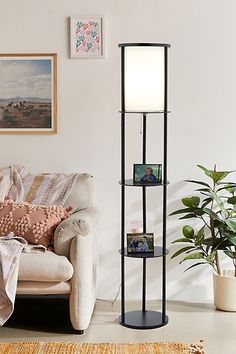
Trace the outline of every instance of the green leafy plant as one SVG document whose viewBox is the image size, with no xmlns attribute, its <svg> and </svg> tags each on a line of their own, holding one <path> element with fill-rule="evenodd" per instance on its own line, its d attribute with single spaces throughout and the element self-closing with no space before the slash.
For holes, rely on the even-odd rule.
<svg viewBox="0 0 236 354">
<path fill-rule="evenodd" d="M 183 236 L 173 241 L 173 243 L 183 243 L 186 245 L 174 253 L 171 258 L 174 258 L 180 255 L 185 255 L 180 263 L 189 260 L 196 260 L 198 261 L 186 269 L 187 270 L 199 265 L 206 264 L 210 265 L 217 274 L 221 274 L 221 269 L 219 257 L 219 251 L 225 252 L 223 253 L 232 260 L 236 275 L 236 183 L 224 181 L 227 176 L 234 171 L 216 171 L 216 165 L 212 171 L 200 165 L 198 166 L 210 180 L 209 184 L 204 181 L 188 180 L 186 182 L 194 184 L 199 187 L 195 190 L 199 195 L 183 198 L 182 201 L 184 208 L 177 210 L 169 215 L 180 215 L 180 220 L 191 219 L 198 221 L 199 226 L 198 230 L 189 225 L 185 225 L 182 230 Z"/>
</svg>

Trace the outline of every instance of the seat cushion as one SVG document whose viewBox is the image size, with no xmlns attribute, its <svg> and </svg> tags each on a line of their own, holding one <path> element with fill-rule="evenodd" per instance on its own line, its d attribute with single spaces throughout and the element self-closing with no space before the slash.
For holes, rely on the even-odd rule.
<svg viewBox="0 0 236 354">
<path fill-rule="evenodd" d="M 41 295 L 66 294 L 70 294 L 71 292 L 71 283 L 70 281 L 64 282 L 50 282 L 28 281 L 18 281 L 17 286 L 17 295 Z"/>
<path fill-rule="evenodd" d="M 19 281 L 33 281 L 50 282 L 54 282 L 67 281 L 72 278 L 73 274 L 73 266 L 65 256 L 59 256 L 49 250 L 44 253 L 22 253 L 20 257 L 19 269 L 19 273 L 18 277 Z"/>
</svg>

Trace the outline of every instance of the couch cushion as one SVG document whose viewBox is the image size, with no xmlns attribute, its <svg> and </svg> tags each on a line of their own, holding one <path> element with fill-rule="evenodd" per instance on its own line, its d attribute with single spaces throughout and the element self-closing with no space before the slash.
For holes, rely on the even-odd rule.
<svg viewBox="0 0 236 354">
<path fill-rule="evenodd" d="M 21 236 L 29 242 L 33 244 L 41 244 L 47 247 L 51 241 L 56 227 L 62 220 L 68 217 L 68 210 L 58 205 L 47 207 L 43 205 L 35 205 L 25 202 L 17 203 L 12 200 L 7 200 L 0 204 L 0 237 L 14 231 L 15 236 Z"/>
<path fill-rule="evenodd" d="M 41 295 L 62 294 L 70 294 L 71 290 L 71 282 L 69 281 L 63 282 L 48 282 L 28 281 L 18 281 L 17 286 L 17 294 L 20 295 Z"/>
<path fill-rule="evenodd" d="M 19 275 L 18 277 L 19 281 L 32 281 L 51 282 L 68 281 L 73 275 L 73 266 L 65 256 L 59 256 L 49 250 L 44 253 L 22 253 L 20 257 L 19 270 Z"/>
<path fill-rule="evenodd" d="M 81 209 L 87 208 L 93 206 L 93 180 L 92 176 L 86 173 L 81 173 L 83 174 L 80 174 L 73 187 L 66 201 L 63 205 L 64 207 L 68 207 L 72 206 L 74 210 L 78 208 Z"/>
</svg>

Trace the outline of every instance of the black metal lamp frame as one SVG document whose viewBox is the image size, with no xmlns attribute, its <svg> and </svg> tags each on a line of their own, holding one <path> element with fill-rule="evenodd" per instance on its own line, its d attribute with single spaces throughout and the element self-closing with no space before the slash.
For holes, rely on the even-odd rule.
<svg viewBox="0 0 236 354">
<path fill-rule="evenodd" d="M 121 222 L 121 247 L 120 251 L 121 257 L 121 309 L 120 324 L 126 327 L 137 329 L 151 329 L 161 327 L 168 323 L 168 318 L 166 314 L 166 256 L 169 252 L 166 248 L 166 228 L 167 206 L 167 187 L 168 183 L 167 178 L 167 128 L 168 106 L 167 96 L 168 66 L 168 52 L 169 44 L 155 43 L 124 43 L 118 45 L 121 49 L 121 137 Z M 143 132 L 142 163 L 146 164 L 146 141 L 147 119 L 147 115 L 151 113 L 158 113 L 163 114 L 164 120 L 163 153 L 163 178 L 162 183 L 157 184 L 163 188 L 163 216 L 162 239 L 162 247 L 155 247 L 154 254 L 128 254 L 125 244 L 125 204 L 126 199 L 125 190 L 126 186 L 136 186 L 132 180 L 127 180 L 125 176 L 125 155 L 126 149 L 125 144 L 126 113 L 142 113 Z M 141 112 L 135 111 L 126 111 L 125 106 L 125 47 L 129 46 L 149 46 L 164 47 L 164 111 L 159 111 Z M 141 258 L 143 262 L 142 291 L 142 310 L 125 312 L 125 257 Z M 146 258 L 162 257 L 162 312 L 146 310 Z M 139 186 L 142 190 L 143 233 L 146 233 L 146 188 L 153 185 Z"/>
</svg>

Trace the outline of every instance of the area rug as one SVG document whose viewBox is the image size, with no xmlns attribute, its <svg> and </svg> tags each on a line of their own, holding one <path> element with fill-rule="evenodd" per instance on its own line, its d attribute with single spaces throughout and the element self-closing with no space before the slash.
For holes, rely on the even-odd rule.
<svg viewBox="0 0 236 354">
<path fill-rule="evenodd" d="M 176 342 L 138 343 L 129 344 L 101 343 L 94 344 L 92 343 L 71 343 L 65 342 L 29 342 L 7 343 L 0 343 L 0 353 L 3 354 L 191 354 L 205 354 L 202 341 L 197 344 L 191 344 L 189 345 L 184 343 Z"/>
</svg>

